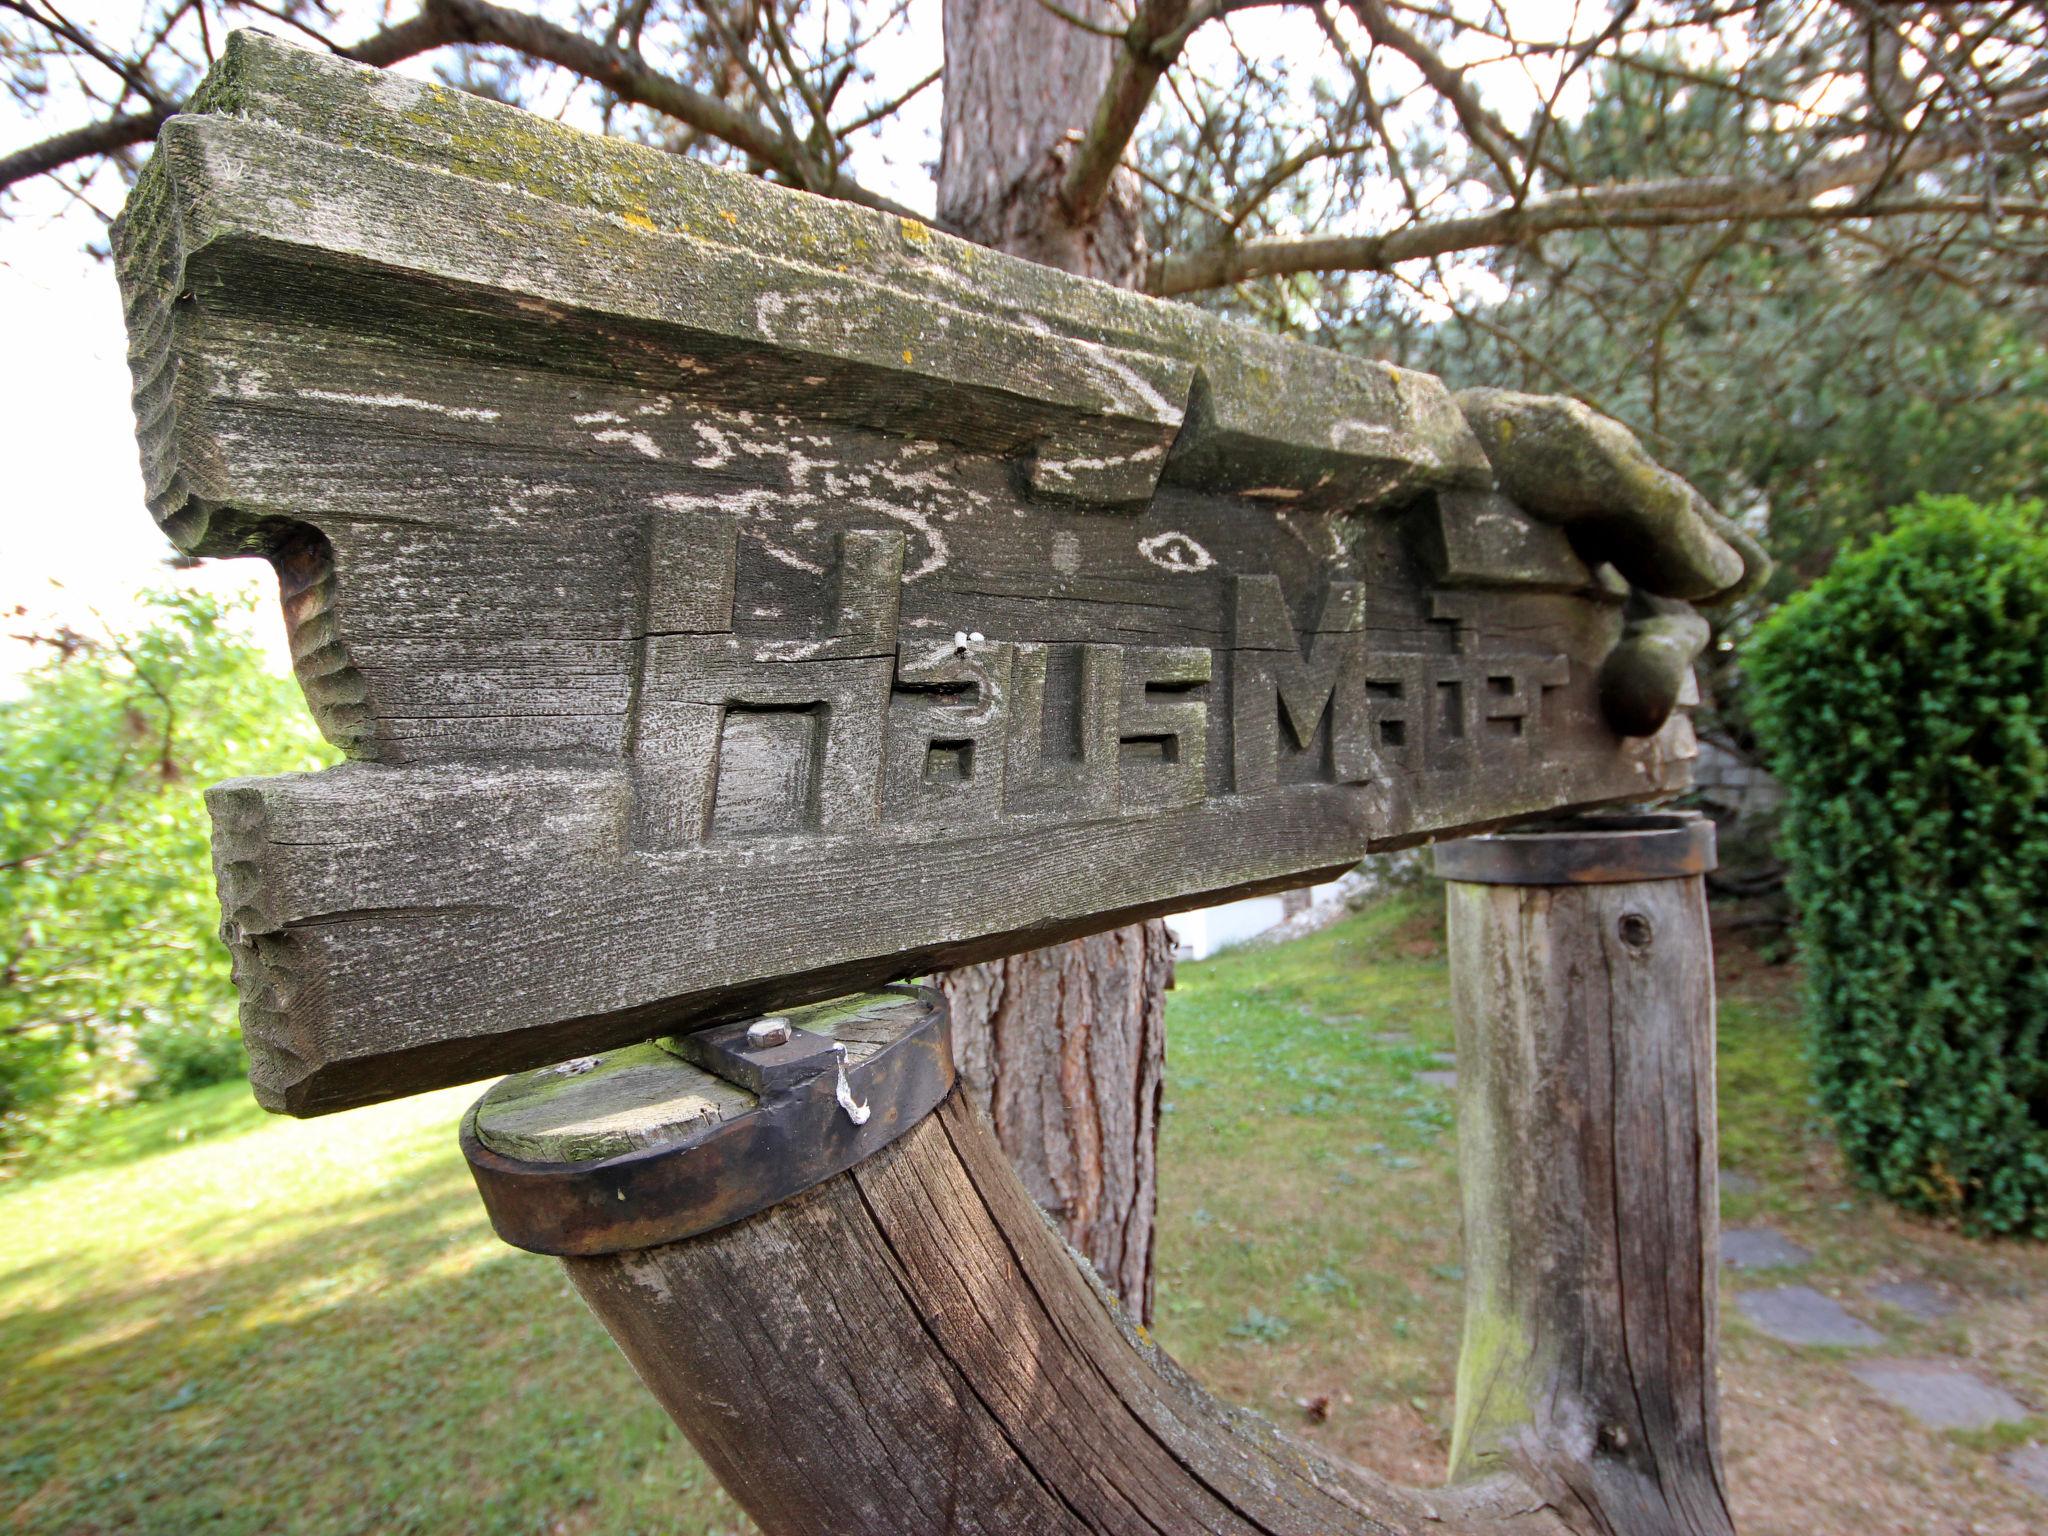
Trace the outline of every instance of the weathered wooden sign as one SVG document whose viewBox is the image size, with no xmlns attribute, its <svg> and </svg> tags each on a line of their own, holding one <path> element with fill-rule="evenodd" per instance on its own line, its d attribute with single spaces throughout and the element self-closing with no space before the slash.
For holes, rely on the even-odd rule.
<svg viewBox="0 0 2048 1536">
<path fill-rule="evenodd" d="M 1538 810 L 1666 792 L 1682 784 L 1688 727 L 1624 741 L 1602 719 L 1597 678 L 1623 630 L 1622 583 L 1581 557 L 1627 520 L 1582 516 L 1572 536 L 1503 498 L 1482 442 L 1435 378 L 1278 339 L 961 244 L 918 225 L 572 131 L 487 101 L 240 34 L 190 108 L 169 123 L 116 235 L 152 508 L 184 549 L 268 556 L 279 572 L 299 677 L 321 727 L 353 760 L 326 773 L 226 784 L 212 794 L 219 879 L 257 1093 L 270 1107 L 313 1114 L 819 997 L 1344 868 L 1366 852 Z"/>
</svg>

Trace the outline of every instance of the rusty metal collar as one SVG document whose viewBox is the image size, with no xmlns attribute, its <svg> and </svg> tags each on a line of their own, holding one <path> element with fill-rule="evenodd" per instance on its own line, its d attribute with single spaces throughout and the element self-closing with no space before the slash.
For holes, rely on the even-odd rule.
<svg viewBox="0 0 2048 1536">
<path fill-rule="evenodd" d="M 927 987 L 870 994 L 825 1023 L 828 1007 L 800 1011 L 751 1036 L 746 1021 L 504 1079 L 470 1109 L 461 1126 L 462 1147 L 497 1234 L 515 1247 L 554 1255 L 596 1255 L 644 1248 L 712 1231 L 788 1199 L 868 1158 L 917 1124 L 941 1102 L 954 1083 L 948 1011 L 941 993 Z"/>
<path fill-rule="evenodd" d="M 1632 882 L 1702 876 L 1716 867 L 1715 824 L 1694 811 L 1579 816 L 1436 845 L 1435 870 L 1444 880 L 1479 884 L 1556 885 Z"/>
</svg>

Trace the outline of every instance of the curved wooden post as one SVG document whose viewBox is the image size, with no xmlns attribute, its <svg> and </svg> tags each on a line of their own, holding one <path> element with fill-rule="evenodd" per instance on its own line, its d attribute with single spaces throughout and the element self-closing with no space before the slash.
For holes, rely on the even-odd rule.
<svg viewBox="0 0 2048 1536">
<path fill-rule="evenodd" d="M 830 1070 L 784 1098 L 751 1094 L 653 1044 L 506 1080 L 473 1111 L 464 1137 L 502 1233 L 557 1234 L 571 1279 L 649 1387 L 745 1511 L 770 1536 L 860 1536 L 1238 1533 L 1564 1536 L 1564 1523 L 1512 1472 L 1447 1492 L 1397 1489 L 1208 1396 L 1139 1330 L 1037 1209 L 982 1118 L 957 1090 L 861 1161 L 755 1213 L 675 1240 L 599 1251 L 660 1221 L 699 1228 L 713 1183 L 765 1192 L 786 1169 L 771 1134 L 746 1129 L 750 1119 L 835 1103 Z M 892 1104 L 879 1053 L 855 1065 L 846 1097 L 870 1112 L 861 1132 L 884 1125 Z M 870 1004 L 867 1033 L 797 1015 L 801 1037 L 818 1027 L 857 1037 L 849 1061 L 915 1021 Z M 715 1180 L 689 1178 L 690 1164 L 706 1163 Z M 741 1167 L 729 1153 L 740 1144 L 757 1158 Z"/>
<path fill-rule="evenodd" d="M 1466 1308 L 1452 1461 L 1455 1478 L 1514 1466 L 1559 1504 L 1576 1503 L 1572 1524 L 1621 1536 L 1730 1536 L 1733 1530 L 1720 1467 L 1716 1379 L 1718 1231 L 1713 978 L 1703 874 L 1713 866 L 1713 826 L 1692 815 L 1588 817 L 1540 831 L 1468 839 L 1438 848 L 1438 870 L 1448 881 L 1450 951 L 1459 1048 L 1459 1146 L 1465 1233 Z"/>
</svg>

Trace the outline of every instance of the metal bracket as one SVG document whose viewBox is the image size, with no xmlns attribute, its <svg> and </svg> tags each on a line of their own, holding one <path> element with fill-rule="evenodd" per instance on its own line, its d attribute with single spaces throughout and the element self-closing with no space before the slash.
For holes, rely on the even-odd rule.
<svg viewBox="0 0 2048 1536">
<path fill-rule="evenodd" d="M 663 1130 L 658 1144 L 572 1162 L 512 1156 L 488 1144 L 478 1124 L 496 1095 L 540 1074 L 507 1080 L 469 1110 L 461 1127 L 461 1145 L 497 1234 L 515 1247 L 556 1255 L 593 1255 L 645 1248 L 709 1232 L 784 1201 L 867 1159 L 920 1121 L 942 1101 L 954 1083 L 948 1009 L 936 988 L 891 988 L 921 1012 L 894 1038 L 863 1060 L 848 1062 L 841 1041 L 800 1027 L 749 1040 L 749 1022 L 730 1024 L 618 1053 L 610 1069 L 639 1074 L 635 1101 L 660 1104 L 663 1094 L 688 1099 L 706 1071 L 759 1100 L 724 1116 L 708 1115 Z M 600 1057 L 589 1071 L 591 1085 L 601 1085 L 609 1059 Z"/>
</svg>

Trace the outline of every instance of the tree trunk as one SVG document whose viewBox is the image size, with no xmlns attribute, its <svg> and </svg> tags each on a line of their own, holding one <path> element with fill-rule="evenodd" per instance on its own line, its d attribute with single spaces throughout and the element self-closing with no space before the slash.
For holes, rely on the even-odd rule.
<svg viewBox="0 0 2048 1536">
<path fill-rule="evenodd" d="M 1172 977 L 1171 939 L 1163 923 L 1151 922 L 949 973 L 941 981 L 953 1014 L 956 1064 L 964 1094 L 988 1117 L 1034 1200 L 1057 1220 L 1069 1244 L 1088 1257 L 1104 1281 L 1144 1322 L 1151 1320 L 1158 1111 L 1164 1064 L 1163 994 Z"/>
<path fill-rule="evenodd" d="M 939 979 L 952 1008 L 955 1047 L 964 1088 L 989 1116 L 1028 1189 L 1131 1310 L 1149 1324 L 1152 1309 L 1157 1109 L 1164 1068 L 1163 993 L 1172 978 L 1171 937 L 1155 922 L 946 974 Z M 1094 221 L 1078 227 L 1068 219 L 1056 193 L 1076 136 L 1087 125 L 1114 64 L 1117 41 L 1076 26 L 1037 0 L 946 0 L 944 98 L 937 210 L 940 220 L 979 244 L 1122 286 L 1136 286 L 1146 258 L 1134 177 L 1121 172 Z M 1111 29 L 1124 24 L 1108 0 L 1072 0 L 1063 10 Z"/>
<path fill-rule="evenodd" d="M 944 11 L 945 75 L 937 209 L 940 219 L 965 237 L 1021 257 L 1126 287 L 1138 286 L 1146 255 L 1135 176 L 1120 172 L 1095 219 L 1078 227 L 1067 218 L 1057 192 L 1076 138 L 1087 127 L 1110 76 L 1120 42 L 1072 24 L 1039 0 L 946 0 Z M 1075 0 L 1059 8 L 1089 23 L 1120 31 L 1128 22 L 1108 0 Z"/>
</svg>

